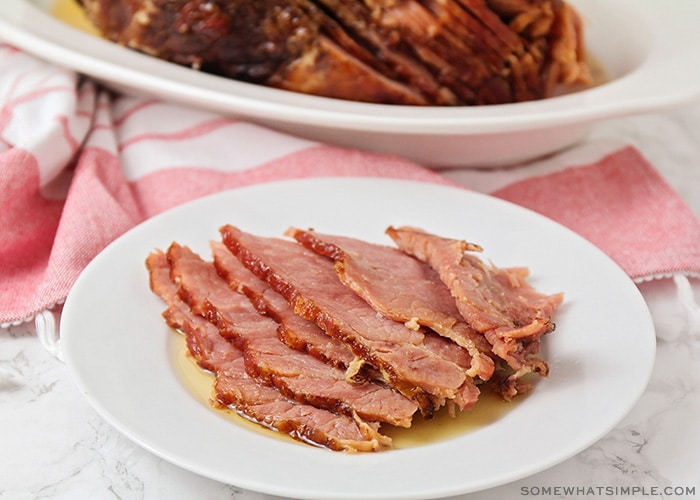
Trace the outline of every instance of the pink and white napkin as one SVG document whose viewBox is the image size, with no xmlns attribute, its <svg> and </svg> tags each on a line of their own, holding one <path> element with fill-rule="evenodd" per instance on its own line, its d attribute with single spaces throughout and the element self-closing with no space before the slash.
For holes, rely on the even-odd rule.
<svg viewBox="0 0 700 500">
<path fill-rule="evenodd" d="M 142 221 L 178 204 L 226 189 L 277 180 L 322 176 L 361 176 L 398 178 L 453 185 L 492 194 L 539 212 L 573 229 L 605 251 L 635 280 L 674 275 L 700 276 L 700 223 L 683 201 L 636 149 L 626 145 L 602 148 L 583 162 L 562 155 L 557 162 L 500 171 L 431 170 L 398 157 L 368 153 L 304 140 L 228 117 L 155 100 L 113 94 L 74 73 L 40 61 L 9 46 L 0 44 L 0 325 L 18 323 L 62 302 L 82 269 L 112 240 Z"/>
</svg>

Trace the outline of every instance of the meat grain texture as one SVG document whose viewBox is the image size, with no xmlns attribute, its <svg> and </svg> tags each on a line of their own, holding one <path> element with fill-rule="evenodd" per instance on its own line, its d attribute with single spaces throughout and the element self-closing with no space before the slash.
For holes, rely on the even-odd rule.
<svg viewBox="0 0 700 500">
<path fill-rule="evenodd" d="M 586 61 L 584 34 L 581 18 L 569 4 L 560 0 L 134 0 L 79 0 L 89 18 L 106 39 L 159 58 L 229 78 L 298 92 L 334 98 L 387 104 L 455 106 L 499 104 L 547 98 L 560 87 L 572 88 L 591 85 L 591 73 Z"/>
<path fill-rule="evenodd" d="M 221 241 L 211 241 L 212 258 L 208 261 L 175 241 L 166 251 L 154 250 L 146 260 L 152 291 L 167 304 L 163 316 L 168 324 L 185 335 L 190 355 L 215 377 L 213 402 L 218 406 L 232 408 L 246 418 L 300 440 L 336 451 L 377 451 L 392 448 L 392 440 L 382 432 L 382 425 L 410 427 L 417 413 L 428 419 L 443 408 L 452 414 L 470 411 L 483 391 L 496 391 L 507 401 L 533 388 L 523 377 L 530 373 L 548 376 L 548 363 L 538 355 L 542 337 L 554 331 L 553 315 L 563 299 L 562 294 L 544 295 L 526 283 L 526 268 L 500 269 L 479 259 L 480 246 L 442 237 L 411 227 L 386 229 L 397 246 L 368 243 L 354 238 L 290 228 L 284 237 L 261 237 L 227 224 L 221 228 Z"/>
</svg>

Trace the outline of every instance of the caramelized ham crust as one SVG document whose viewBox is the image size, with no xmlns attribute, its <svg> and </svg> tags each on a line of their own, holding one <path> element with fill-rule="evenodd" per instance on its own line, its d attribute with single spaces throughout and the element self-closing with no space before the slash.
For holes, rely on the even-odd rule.
<svg viewBox="0 0 700 500">
<path fill-rule="evenodd" d="M 375 451 L 391 446 L 391 439 L 378 433 L 378 425 L 366 423 L 362 420 L 322 409 L 286 398 L 277 390 L 248 375 L 245 369 L 243 353 L 219 335 L 218 329 L 204 318 L 193 313 L 178 296 L 178 287 L 170 278 L 170 267 L 163 252 L 153 252 L 146 261 L 149 272 L 151 289 L 168 305 L 163 315 L 169 325 L 185 334 L 189 350 L 199 365 L 215 375 L 215 396 L 217 404 L 230 407 L 246 418 L 274 430 L 288 434 L 299 440 L 338 451 Z"/>
<path fill-rule="evenodd" d="M 169 61 L 240 80 L 300 92 L 343 99 L 402 105 L 471 105 L 494 104 L 539 99 L 552 95 L 556 86 L 590 85 L 591 77 L 586 64 L 582 24 L 575 10 L 560 0 L 153 0 L 80 0 L 88 17 L 106 38 L 123 45 Z"/>
<path fill-rule="evenodd" d="M 347 344 L 354 354 L 381 372 L 385 382 L 416 402 L 424 415 L 431 415 L 434 410 L 449 400 L 461 408 L 471 406 L 478 391 L 460 366 L 436 355 L 424 346 L 424 334 L 408 328 L 404 325 L 378 315 L 366 302 L 346 288 L 338 279 L 331 262 L 296 243 L 278 238 L 264 238 L 245 233 L 230 224 L 221 229 L 224 244 L 242 263 L 290 302 L 297 314 L 314 321 L 330 335 Z"/>
</svg>

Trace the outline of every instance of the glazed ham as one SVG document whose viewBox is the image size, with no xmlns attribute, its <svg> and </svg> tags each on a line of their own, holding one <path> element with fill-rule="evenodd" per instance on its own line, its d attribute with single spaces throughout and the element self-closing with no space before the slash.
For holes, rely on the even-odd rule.
<svg viewBox="0 0 700 500">
<path fill-rule="evenodd" d="M 239 80 L 293 91 L 342 99 L 401 105 L 476 105 L 526 101 L 551 96 L 558 86 L 572 87 L 591 84 L 590 72 L 586 63 L 582 23 L 576 11 L 561 0 L 131 0 L 80 0 L 89 18 L 106 38 L 122 45 L 168 61 Z"/>
<path fill-rule="evenodd" d="M 386 233 L 406 252 L 429 264 L 439 275 L 457 301 L 457 305 L 465 319 L 479 332 L 496 330 L 500 335 L 515 338 L 524 338 L 546 333 L 552 329 L 551 317 L 562 301 L 563 295 L 543 295 L 532 288 L 525 280 L 527 269 L 499 269 L 488 265 L 471 252 L 481 252 L 481 247 L 464 241 L 439 237 L 414 228 L 391 228 Z"/>
<path fill-rule="evenodd" d="M 171 276 L 180 288 L 180 295 L 195 313 L 202 315 L 219 328 L 219 333 L 243 351 L 248 373 L 276 387 L 286 396 L 292 399 L 350 415 L 356 414 L 365 420 L 385 422 L 398 426 L 409 427 L 417 406 L 406 398 L 391 390 L 376 384 L 351 384 L 347 382 L 343 371 L 332 367 L 303 352 L 289 348 L 277 338 L 277 324 L 271 318 L 260 315 L 245 295 L 232 291 L 210 262 L 206 262 L 187 248 L 173 243 L 166 253 L 171 266 Z"/>
<path fill-rule="evenodd" d="M 230 288 L 241 291 L 248 297 L 259 312 L 272 317 L 279 325 L 277 331 L 279 338 L 290 347 L 306 352 L 328 364 L 344 370 L 349 368 L 355 357 L 347 346 L 341 342 L 329 336 L 314 323 L 305 319 L 294 313 L 288 302 L 265 282 L 257 277 L 235 258 L 221 242 L 211 242 L 214 263 L 218 272 L 227 282 Z"/>
<path fill-rule="evenodd" d="M 149 272 L 151 289 L 168 305 L 163 315 L 169 325 L 185 334 L 187 345 L 199 366 L 215 375 L 215 392 L 216 404 L 225 407 L 231 407 L 245 418 L 308 443 L 338 451 L 376 451 L 391 446 L 391 439 L 378 433 L 378 425 L 365 422 L 359 419 L 300 403 L 285 397 L 273 387 L 262 383 L 248 374 L 245 368 L 243 353 L 219 335 L 219 330 L 204 318 L 193 313 L 178 296 L 178 287 L 170 278 L 170 267 L 163 252 L 153 252 L 146 261 Z"/>
<path fill-rule="evenodd" d="M 486 264 L 473 253 L 482 251 L 480 247 L 465 241 L 438 237 L 419 229 L 406 227 L 397 228 L 389 227 L 386 232 L 402 250 L 428 264 L 436 271 L 455 299 L 457 307 L 465 320 L 477 331 L 483 334 L 493 346 L 493 352 L 506 361 L 517 372 L 507 380 L 513 391 L 517 391 L 517 379 L 532 371 L 545 375 L 549 372 L 547 362 L 535 356 L 539 351 L 540 337 L 554 330 L 552 315 L 564 299 L 562 294 L 544 295 L 538 292 L 526 282 L 527 270 L 523 268 L 515 269 L 500 269 Z"/>
<path fill-rule="evenodd" d="M 461 317 L 454 300 L 435 271 L 424 263 L 395 248 L 365 242 L 357 239 L 291 228 L 287 233 L 308 248 L 334 260 L 336 271 L 342 282 L 358 294 L 376 310 L 388 318 L 405 323 L 411 328 L 426 327 L 450 339 L 467 350 L 471 356 L 471 364 L 467 374 L 473 377 L 479 376 L 484 381 L 490 379 L 494 371 L 494 362 L 490 356 L 491 346 L 484 336 L 470 327 Z"/>
<path fill-rule="evenodd" d="M 532 371 L 546 377 L 549 365 L 539 355 L 541 338 L 554 330 L 553 316 L 562 300 L 562 294 L 543 295 L 527 283 L 527 268 L 500 269 L 480 260 L 481 246 L 433 235 L 419 229 L 407 227 L 386 229 L 399 248 L 371 243 L 348 237 L 290 228 L 285 234 L 291 238 L 255 236 L 228 224 L 220 229 L 222 240 L 210 243 L 213 260 L 207 260 L 174 241 L 165 253 L 156 250 L 147 259 L 151 288 L 168 305 L 163 315 L 167 323 L 185 334 L 188 349 L 199 365 L 215 375 L 214 392 L 216 405 L 230 407 L 247 418 L 305 441 L 335 450 L 376 451 L 393 446 L 381 430 L 385 425 L 411 427 L 418 411 L 427 419 L 444 406 L 451 416 L 475 405 L 482 391 L 495 389 L 506 401 L 534 387 L 523 377 Z"/>
<path fill-rule="evenodd" d="M 329 335 L 347 344 L 356 356 L 380 371 L 386 383 L 417 403 L 422 413 L 428 416 L 448 401 L 462 409 L 474 405 L 479 391 L 460 366 L 435 354 L 424 345 L 424 334 L 377 314 L 366 302 L 352 292 L 339 281 L 331 262 L 296 243 L 278 238 L 265 238 L 245 233 L 232 225 L 226 225 L 221 230 L 224 244 L 242 263 L 284 297 L 291 304 L 296 313 L 315 322 Z"/>
</svg>

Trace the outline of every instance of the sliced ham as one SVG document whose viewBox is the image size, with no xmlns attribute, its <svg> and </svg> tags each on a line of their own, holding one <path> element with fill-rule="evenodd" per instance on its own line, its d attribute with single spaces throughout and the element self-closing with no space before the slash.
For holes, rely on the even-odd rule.
<svg viewBox="0 0 700 500">
<path fill-rule="evenodd" d="M 265 238 L 246 233 L 231 225 L 225 225 L 221 230 L 224 244 L 242 263 L 284 297 L 292 306 L 296 313 L 314 322 L 331 336 L 347 344 L 354 354 L 381 372 L 385 382 L 416 402 L 424 415 L 431 415 L 435 409 L 449 401 L 462 409 L 475 404 L 474 394 L 478 394 L 473 382 L 461 367 L 436 355 L 424 345 L 424 334 L 378 314 L 362 299 L 342 284 L 334 271 L 332 262 L 294 242 L 278 238 Z"/>
<path fill-rule="evenodd" d="M 591 84 L 585 59 L 582 23 L 576 11 L 562 0 L 224 0 L 212 1 L 174 0 L 79 0 L 90 20 L 107 39 L 155 57 L 243 81 L 329 97 L 388 104 L 415 105 L 489 105 L 551 97 L 554 85 L 574 86 Z"/>
<path fill-rule="evenodd" d="M 263 426 L 289 435 L 299 440 L 338 451 L 356 452 L 361 451 L 377 451 L 391 446 L 391 439 L 378 433 L 378 425 L 295 401 L 285 397 L 272 386 L 266 385 L 248 375 L 245 369 L 243 353 L 219 335 L 218 329 L 203 317 L 193 314 L 178 295 L 178 287 L 170 278 L 170 267 L 163 252 L 153 252 L 147 259 L 151 289 L 167 303 L 167 308 L 163 315 L 169 325 L 185 334 L 189 350 L 199 365 L 215 375 L 215 396 L 217 405 L 230 407 L 242 416 Z"/>
<path fill-rule="evenodd" d="M 471 327 L 485 336 L 493 346 L 493 352 L 506 361 L 517 373 L 506 379 L 505 394 L 518 391 L 516 380 L 531 371 L 547 376 L 548 364 L 536 356 L 539 351 L 540 337 L 554 330 L 552 315 L 564 299 L 562 294 L 546 295 L 540 293 L 526 282 L 527 270 L 523 268 L 511 269 L 500 269 L 484 262 L 474 253 L 482 251 L 480 247 L 465 241 L 439 237 L 416 228 L 405 227 L 397 228 L 389 227 L 387 233 L 403 251 L 430 265 L 449 289 L 462 316 Z"/>
<path fill-rule="evenodd" d="M 345 370 L 351 365 L 355 357 L 347 346 L 341 342 L 329 336 L 314 323 L 295 314 L 288 302 L 265 282 L 251 272 L 220 242 L 214 241 L 210 243 L 215 265 L 219 274 L 226 280 L 230 288 L 239 290 L 245 294 L 261 314 L 266 314 L 272 318 L 279 324 L 277 332 L 281 340 L 292 348 L 303 351 L 333 366 Z"/>
<path fill-rule="evenodd" d="M 472 328 L 463 320 L 450 293 L 435 271 L 426 264 L 395 248 L 369 243 L 358 239 L 291 228 L 287 233 L 308 248 L 334 260 L 336 271 L 342 282 L 365 300 L 377 311 L 388 318 L 405 323 L 411 328 L 426 327 L 450 339 L 467 350 L 471 357 L 470 367 L 466 374 L 473 377 L 479 376 L 483 380 L 489 380 L 494 373 L 494 363 L 490 355 L 491 345 L 483 335 Z"/>
<path fill-rule="evenodd" d="M 392 228 L 386 231 L 401 249 L 427 263 L 435 270 L 457 300 L 458 307 L 469 323 L 478 331 L 498 330 L 501 335 L 517 338 L 531 337 L 552 330 L 551 317 L 564 298 L 561 294 L 545 295 L 538 292 L 526 282 L 527 270 L 523 268 L 511 269 L 499 269 L 482 261 L 474 252 L 482 251 L 480 247 L 463 241 L 439 237 L 414 228 Z"/>
<path fill-rule="evenodd" d="M 167 256 L 171 266 L 171 276 L 180 287 L 180 294 L 194 312 L 202 315 L 219 328 L 220 334 L 234 343 L 239 349 L 243 350 L 248 373 L 261 378 L 278 388 L 285 396 L 299 401 L 350 415 L 356 414 L 364 420 L 384 422 L 399 426 L 409 427 L 417 406 L 413 402 L 391 389 L 375 384 L 351 384 L 346 381 L 344 371 L 330 366 L 307 354 L 293 349 L 281 342 L 277 336 L 277 323 L 271 318 L 260 315 L 245 295 L 231 290 L 226 282 L 217 273 L 212 263 L 205 261 L 189 249 L 174 243 L 168 248 Z"/>
</svg>

